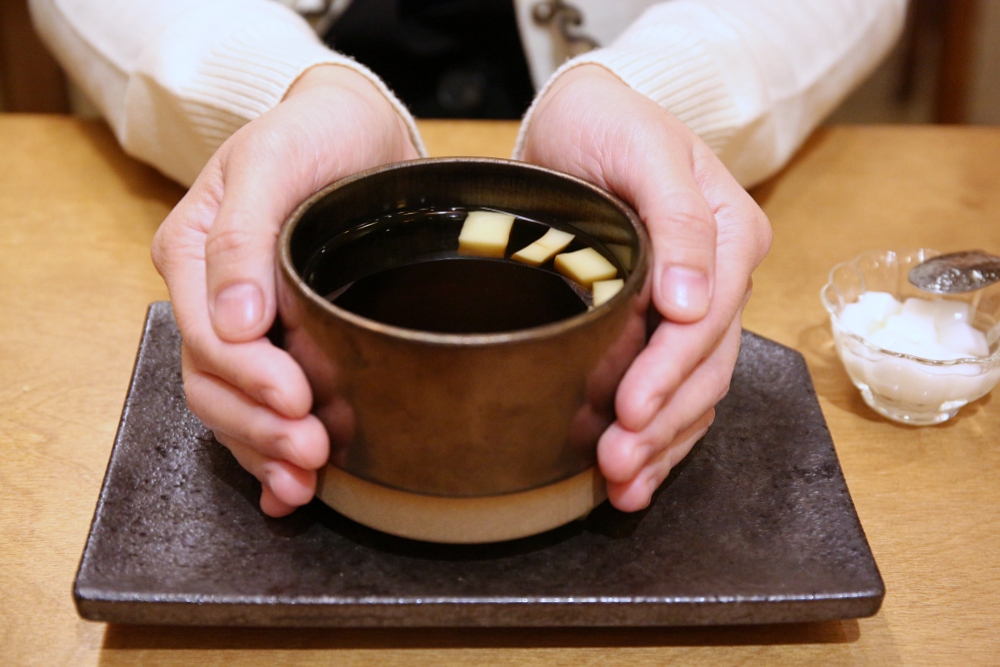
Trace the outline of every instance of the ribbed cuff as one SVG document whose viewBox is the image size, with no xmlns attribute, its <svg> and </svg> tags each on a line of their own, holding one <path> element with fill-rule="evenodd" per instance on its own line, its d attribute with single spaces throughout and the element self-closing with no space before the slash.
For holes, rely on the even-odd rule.
<svg viewBox="0 0 1000 667">
<path fill-rule="evenodd" d="M 241 126 L 277 105 L 294 82 L 307 70 L 314 66 L 326 64 L 345 66 L 364 76 L 380 90 L 406 124 L 412 142 L 422 156 L 426 152 L 413 118 L 407 109 L 379 78 L 367 68 L 348 57 L 334 52 L 321 43 L 303 19 L 278 4 L 267 2 L 273 20 L 263 23 L 258 12 L 254 21 L 235 26 L 232 32 L 209 51 L 181 95 L 184 104 L 203 139 L 217 146 Z"/>
<path fill-rule="evenodd" d="M 633 89 L 651 99 L 687 125 L 718 154 L 735 132 L 738 118 L 733 99 L 718 68 L 701 39 L 690 31 L 679 28 L 661 29 L 654 32 L 634 29 L 627 32 L 611 46 L 586 53 L 563 64 L 537 94 L 523 121 L 514 152 L 515 160 L 523 155 L 525 138 L 535 108 L 559 76 L 571 69 L 586 64 L 594 64 L 604 67 Z"/>
</svg>

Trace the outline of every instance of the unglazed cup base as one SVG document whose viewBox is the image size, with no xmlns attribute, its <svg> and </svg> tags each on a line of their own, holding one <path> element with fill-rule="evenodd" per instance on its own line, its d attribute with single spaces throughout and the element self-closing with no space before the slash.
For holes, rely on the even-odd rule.
<svg viewBox="0 0 1000 667">
<path fill-rule="evenodd" d="M 585 516 L 606 498 L 605 482 L 596 466 L 567 479 L 523 492 L 481 497 L 450 497 L 426 495 L 399 490 L 361 479 L 332 464 L 319 471 L 316 496 L 333 509 L 356 522 L 383 532 L 406 538 L 440 543 L 463 544 L 487 543 L 516 539 L 544 532 Z"/>
</svg>

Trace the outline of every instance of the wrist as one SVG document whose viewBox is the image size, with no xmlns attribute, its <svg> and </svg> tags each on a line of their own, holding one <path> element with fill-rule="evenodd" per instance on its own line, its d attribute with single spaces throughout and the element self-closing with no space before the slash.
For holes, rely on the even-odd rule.
<svg viewBox="0 0 1000 667">
<path fill-rule="evenodd" d="M 627 86 L 619 77 L 610 70 L 600 65 L 591 63 L 585 63 L 565 70 L 553 81 L 546 96 L 557 94 L 564 88 L 585 82 L 595 82 L 602 81 L 606 83 Z"/>
<path fill-rule="evenodd" d="M 573 64 L 569 62 L 549 80 L 539 93 L 523 119 L 513 155 L 514 159 L 524 159 L 536 162 L 539 158 L 536 152 L 539 140 L 553 134 L 560 135 L 567 130 L 566 125 L 580 114 L 595 106 L 595 100 L 603 100 L 609 92 L 613 95 L 615 89 L 621 87 L 631 91 L 630 87 L 612 72 L 602 66 L 590 63 Z"/>
<path fill-rule="evenodd" d="M 599 65 L 591 64 L 583 64 L 568 69 L 557 76 L 545 89 L 537 104 L 533 115 L 538 116 L 544 115 L 551 108 L 560 104 L 572 91 L 595 86 L 620 86 L 629 87 L 625 83 L 609 70 Z M 586 102 L 586 100 L 575 100 L 574 102 Z"/>
<path fill-rule="evenodd" d="M 590 122 L 584 118 L 603 106 L 619 98 L 622 91 L 633 92 L 630 87 L 610 71 L 599 65 L 587 63 L 565 68 L 546 84 L 524 118 L 514 155 L 515 159 L 526 159 L 533 162 L 545 158 L 537 152 L 545 145 L 563 139 Z"/>
<path fill-rule="evenodd" d="M 305 95 L 320 95 L 333 91 L 340 94 L 347 93 L 366 103 L 373 111 L 382 117 L 393 119 L 395 128 L 410 144 L 417 154 L 422 153 L 422 147 L 409 118 L 405 117 L 399 103 L 389 97 L 391 93 L 383 86 L 378 85 L 368 76 L 347 64 L 325 63 L 310 67 L 297 78 L 288 89 L 282 101 L 286 101 Z"/>
<path fill-rule="evenodd" d="M 369 79 L 349 66 L 336 63 L 325 63 L 312 66 L 305 70 L 289 87 L 282 101 L 321 88 L 332 86 L 343 88 L 365 95 L 382 95 Z"/>
</svg>

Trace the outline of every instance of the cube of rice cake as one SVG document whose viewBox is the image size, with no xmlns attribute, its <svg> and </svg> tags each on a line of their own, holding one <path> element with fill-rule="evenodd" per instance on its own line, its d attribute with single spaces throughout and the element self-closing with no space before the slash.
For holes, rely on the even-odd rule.
<svg viewBox="0 0 1000 667">
<path fill-rule="evenodd" d="M 577 283 L 589 288 L 596 281 L 610 280 L 617 277 L 617 270 L 615 266 L 592 247 L 588 247 L 578 251 L 560 254 L 555 257 L 554 266 L 558 272 Z"/>
<path fill-rule="evenodd" d="M 505 253 L 515 216 L 510 214 L 487 211 L 473 211 L 468 213 L 459 236 L 459 254 L 473 256 L 502 258 Z"/>
<path fill-rule="evenodd" d="M 574 235 L 554 228 L 549 228 L 543 236 L 529 245 L 512 255 L 511 259 L 533 266 L 538 266 L 546 262 L 567 247 L 574 238 Z"/>
<path fill-rule="evenodd" d="M 593 294 L 593 307 L 597 307 L 609 300 L 623 288 L 624 284 L 624 279 L 615 279 L 609 280 L 595 281 L 592 286 Z"/>
</svg>

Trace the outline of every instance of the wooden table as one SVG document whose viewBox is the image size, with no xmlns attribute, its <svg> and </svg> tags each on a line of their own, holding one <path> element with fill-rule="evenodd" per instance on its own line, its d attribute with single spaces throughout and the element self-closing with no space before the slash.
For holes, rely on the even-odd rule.
<svg viewBox="0 0 1000 667">
<path fill-rule="evenodd" d="M 837 361 L 818 293 L 830 266 L 868 249 L 908 246 L 1000 249 L 1000 129 L 899 127 L 830 128 L 816 134 L 784 173 L 754 192 L 772 220 L 776 237 L 771 254 L 755 275 L 755 291 L 744 326 L 803 352 L 808 362 L 857 507 L 889 591 L 881 612 L 871 619 L 804 625 L 711 629 L 459 630 L 273 630 L 111 626 L 79 620 L 72 604 L 71 587 L 116 429 L 147 304 L 167 294 L 149 259 L 148 248 L 155 229 L 183 190 L 122 154 L 104 125 L 61 117 L 0 116 L 0 528 L 0 665 L 313 664 L 626 665 L 681 664 L 996 664 L 1000 651 L 1000 410 L 991 395 L 962 410 L 958 418 L 940 427 L 912 428 L 888 422 L 866 408 Z M 517 128 L 509 123 L 424 123 L 425 136 L 433 154 L 509 154 Z"/>
</svg>

